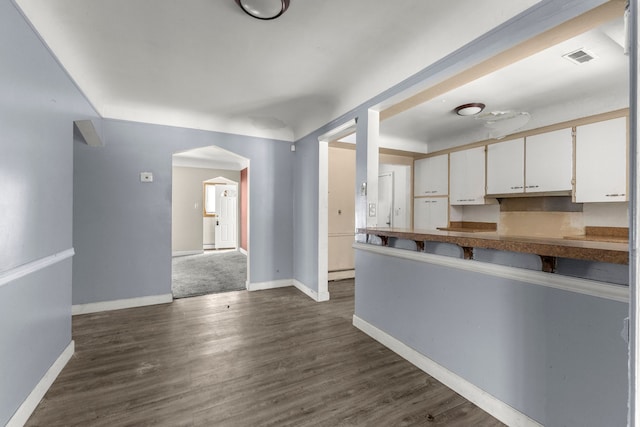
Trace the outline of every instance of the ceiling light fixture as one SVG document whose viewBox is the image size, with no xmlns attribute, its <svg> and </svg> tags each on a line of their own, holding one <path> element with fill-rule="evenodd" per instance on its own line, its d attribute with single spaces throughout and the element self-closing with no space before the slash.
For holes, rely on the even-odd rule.
<svg viewBox="0 0 640 427">
<path fill-rule="evenodd" d="M 461 105 L 455 108 L 454 111 L 457 115 L 462 116 L 471 116 L 479 114 L 485 108 L 485 104 L 481 103 L 469 103 L 467 104 Z"/>
<path fill-rule="evenodd" d="M 291 0 L 234 0 L 242 10 L 249 15 L 257 19 L 264 20 L 270 20 L 275 19 L 282 15 L 288 8 Z"/>
</svg>

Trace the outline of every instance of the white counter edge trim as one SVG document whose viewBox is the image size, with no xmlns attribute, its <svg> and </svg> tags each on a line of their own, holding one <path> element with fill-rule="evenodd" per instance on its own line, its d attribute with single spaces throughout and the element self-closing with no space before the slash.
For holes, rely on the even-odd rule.
<svg viewBox="0 0 640 427">
<path fill-rule="evenodd" d="M 627 286 L 614 284 L 551 273 L 530 270 L 471 260 L 467 260 L 445 256 L 361 243 L 353 243 L 354 249 L 387 256 L 444 266 L 513 280 L 525 283 L 548 287 L 620 302 L 629 303 L 629 290 Z"/>
<path fill-rule="evenodd" d="M 71 248 L 61 252 L 27 263 L 9 270 L 0 274 L 0 287 L 33 273 L 60 262 L 74 256 L 75 252 L 73 248 Z"/>
</svg>

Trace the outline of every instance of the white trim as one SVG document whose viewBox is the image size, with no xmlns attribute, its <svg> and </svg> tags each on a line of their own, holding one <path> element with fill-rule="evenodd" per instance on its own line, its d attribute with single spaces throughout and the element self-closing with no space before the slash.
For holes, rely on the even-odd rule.
<svg viewBox="0 0 640 427">
<path fill-rule="evenodd" d="M 330 297 L 328 292 L 322 292 L 318 293 L 306 285 L 294 279 L 293 284 L 296 288 L 317 302 L 323 302 L 328 301 Z"/>
<path fill-rule="evenodd" d="M 321 142 L 326 142 L 328 143 L 339 139 L 354 132 L 356 128 L 357 124 L 355 118 L 348 121 L 319 136 L 318 139 Z"/>
<path fill-rule="evenodd" d="M 329 272 L 328 275 L 328 280 L 330 281 L 334 281 L 348 279 L 355 278 L 355 271 L 356 270 L 353 269 L 349 270 L 345 270 Z"/>
<path fill-rule="evenodd" d="M 47 371 L 31 392 L 19 407 L 7 423 L 6 427 L 22 427 L 27 421 L 57 377 L 73 355 L 75 348 L 75 342 L 72 340 Z"/>
<path fill-rule="evenodd" d="M 382 255 L 405 259 L 448 267 L 504 278 L 529 284 L 543 286 L 625 303 L 629 303 L 629 290 L 627 286 L 614 284 L 551 273 L 530 270 L 471 260 L 467 260 L 445 256 L 407 250 L 397 249 L 369 244 L 353 243 L 354 249 Z"/>
<path fill-rule="evenodd" d="M 172 257 L 179 257 L 186 256 L 203 254 L 204 252 L 204 250 L 193 250 L 191 251 L 178 251 L 172 252 Z"/>
<path fill-rule="evenodd" d="M 247 251 L 244 249 L 240 247 L 239 246 L 238 251 L 241 253 L 246 256 L 247 256 Z"/>
<path fill-rule="evenodd" d="M 272 289 L 287 287 L 293 286 L 292 279 L 283 279 L 285 280 L 268 281 L 255 283 L 251 283 L 247 281 L 247 291 L 256 291 Z"/>
<path fill-rule="evenodd" d="M 383 345 L 402 357 L 485 411 L 502 422 L 513 427 L 541 427 L 542 425 L 463 378 L 393 337 L 362 319 L 353 315 L 353 325 Z"/>
<path fill-rule="evenodd" d="M 319 140 L 319 169 L 318 192 L 318 287 L 319 293 L 328 295 L 328 253 L 329 249 L 328 244 L 328 190 L 328 142 Z"/>
<path fill-rule="evenodd" d="M 328 185 L 328 144 L 347 135 L 352 133 L 356 130 L 357 124 L 355 118 L 348 121 L 334 128 L 318 137 L 319 160 L 318 179 L 318 252 L 317 266 L 318 292 L 316 292 L 299 282 L 293 281 L 296 287 L 316 301 L 328 301 L 330 297 L 328 289 Z"/>
<path fill-rule="evenodd" d="M 2 286 L 28 275 L 53 265 L 74 256 L 75 252 L 73 248 L 71 248 L 61 252 L 30 262 L 4 272 L 0 274 L 0 286 Z"/>
<path fill-rule="evenodd" d="M 146 306 L 160 304 L 172 303 L 173 299 L 173 294 L 163 294 L 161 295 L 157 295 L 116 300 L 74 305 L 72 307 L 72 314 L 76 315 L 107 311 Z"/>
</svg>

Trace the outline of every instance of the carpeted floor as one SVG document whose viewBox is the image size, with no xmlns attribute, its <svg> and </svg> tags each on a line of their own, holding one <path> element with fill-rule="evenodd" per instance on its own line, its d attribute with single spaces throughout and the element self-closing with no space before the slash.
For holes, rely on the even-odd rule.
<svg viewBox="0 0 640 427">
<path fill-rule="evenodd" d="M 172 262 L 172 291 L 174 298 L 183 298 L 214 293 L 242 290 L 246 289 L 246 256 L 237 251 L 228 251 L 220 252 L 210 251 L 203 254 L 179 257 L 173 257 Z"/>
</svg>

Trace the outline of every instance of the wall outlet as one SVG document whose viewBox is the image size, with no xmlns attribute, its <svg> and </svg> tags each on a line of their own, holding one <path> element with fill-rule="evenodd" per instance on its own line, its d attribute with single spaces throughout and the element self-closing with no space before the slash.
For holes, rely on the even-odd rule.
<svg viewBox="0 0 640 427">
<path fill-rule="evenodd" d="M 375 217 L 376 215 L 376 204 L 374 203 L 369 203 L 368 212 L 369 210 L 369 217 Z"/>
<path fill-rule="evenodd" d="M 140 182 L 146 183 L 150 183 L 153 182 L 153 174 L 150 172 L 141 172 L 140 175 Z"/>
</svg>

